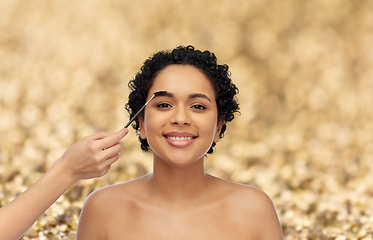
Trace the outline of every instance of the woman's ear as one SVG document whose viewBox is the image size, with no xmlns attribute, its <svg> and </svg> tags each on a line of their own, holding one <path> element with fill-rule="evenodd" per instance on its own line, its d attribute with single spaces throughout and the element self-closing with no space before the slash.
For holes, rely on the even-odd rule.
<svg viewBox="0 0 373 240">
<path fill-rule="evenodd" d="M 220 134 L 222 130 L 224 124 L 224 120 L 220 120 L 217 125 L 216 132 L 214 138 L 214 142 L 217 142 L 219 140 L 220 136 Z"/>
<path fill-rule="evenodd" d="M 146 135 L 144 126 L 144 122 L 143 117 L 139 115 L 138 118 L 139 124 L 140 130 L 139 128 L 140 132 L 140 135 L 141 139 L 146 139 Z"/>
</svg>

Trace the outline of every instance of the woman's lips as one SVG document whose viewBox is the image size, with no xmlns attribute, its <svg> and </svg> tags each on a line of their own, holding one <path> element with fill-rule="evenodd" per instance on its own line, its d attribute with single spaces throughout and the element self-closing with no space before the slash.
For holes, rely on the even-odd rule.
<svg viewBox="0 0 373 240">
<path fill-rule="evenodd" d="M 171 136 L 166 138 L 169 139 L 173 141 L 180 141 L 191 140 L 194 138 L 192 137 L 179 137 Z"/>
<path fill-rule="evenodd" d="M 170 139 L 171 138 L 166 138 L 166 141 L 171 145 L 175 147 L 186 147 L 192 144 L 196 138 L 191 138 L 190 140 L 190 138 L 183 140 L 173 140 L 172 138 Z"/>
<path fill-rule="evenodd" d="M 169 144 L 175 147 L 186 147 L 193 143 L 196 138 L 198 137 L 194 135 L 194 134 L 182 132 L 182 133 L 173 132 L 165 135 L 164 136 Z"/>
</svg>

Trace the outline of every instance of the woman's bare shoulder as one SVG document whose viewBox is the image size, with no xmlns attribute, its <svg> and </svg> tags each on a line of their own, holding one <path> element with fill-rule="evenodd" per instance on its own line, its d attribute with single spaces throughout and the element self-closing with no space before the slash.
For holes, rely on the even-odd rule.
<svg viewBox="0 0 373 240">
<path fill-rule="evenodd" d="M 136 202 L 134 198 L 137 186 L 141 184 L 141 178 L 134 180 L 128 182 L 104 187 L 95 191 L 90 194 L 84 203 L 80 217 L 77 232 L 77 239 L 108 239 L 108 233 L 113 226 L 119 222 L 123 223 L 128 221 L 132 210 Z"/>
<path fill-rule="evenodd" d="M 215 177 L 213 177 L 217 187 L 221 189 L 221 191 L 226 192 L 224 193 L 229 193 L 230 198 L 228 198 L 232 201 L 243 202 L 247 204 L 248 201 L 252 203 L 265 204 L 272 203 L 271 199 L 269 197 L 266 193 L 259 189 L 253 186 L 233 182 Z"/>
<path fill-rule="evenodd" d="M 223 180 L 220 183 L 226 193 L 224 199 L 226 206 L 229 206 L 229 211 L 233 219 L 246 227 L 251 225 L 250 229 L 256 229 L 261 237 L 258 239 L 267 239 L 264 237 L 269 236 L 273 239 L 282 239 L 282 232 L 278 217 L 273 203 L 270 197 L 263 191 L 255 187 Z"/>
<path fill-rule="evenodd" d="M 137 193 L 142 181 L 142 177 L 131 181 L 113 185 L 104 187 L 96 190 L 89 195 L 86 200 L 84 204 L 84 208 L 92 207 L 97 210 L 96 206 L 99 206 L 99 209 L 102 209 L 103 212 L 107 212 L 108 208 L 116 207 L 117 204 L 121 204 L 123 207 L 123 204 L 130 204 L 136 196 L 136 192 Z"/>
<path fill-rule="evenodd" d="M 257 209 L 266 208 L 268 207 L 273 208 L 273 204 L 272 201 L 268 195 L 263 191 L 253 186 L 241 184 L 237 183 L 229 182 L 232 186 L 232 200 L 238 203 L 243 203 L 241 204 L 248 205 L 249 202 L 251 207 L 252 206 L 256 208 Z"/>
</svg>

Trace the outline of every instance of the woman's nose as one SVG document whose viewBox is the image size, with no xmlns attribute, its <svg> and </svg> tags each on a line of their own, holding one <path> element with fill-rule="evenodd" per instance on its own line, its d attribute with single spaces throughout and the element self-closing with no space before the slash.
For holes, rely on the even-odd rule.
<svg viewBox="0 0 373 240">
<path fill-rule="evenodd" d="M 187 109 L 181 107 L 177 107 L 173 112 L 173 114 L 171 120 L 171 124 L 184 125 L 189 125 L 190 123 L 190 117 L 189 117 Z"/>
</svg>

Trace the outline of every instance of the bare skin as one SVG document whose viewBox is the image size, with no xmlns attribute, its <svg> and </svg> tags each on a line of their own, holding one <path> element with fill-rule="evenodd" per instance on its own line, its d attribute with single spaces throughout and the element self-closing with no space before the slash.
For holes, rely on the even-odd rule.
<svg viewBox="0 0 373 240">
<path fill-rule="evenodd" d="M 102 189 L 91 195 L 85 204 L 77 239 L 108 239 L 112 240 L 121 239 L 230 239 L 282 239 L 281 228 L 273 204 L 267 195 L 258 189 L 225 181 L 205 174 L 206 192 L 192 195 L 201 195 L 190 199 L 180 199 L 180 196 L 174 196 L 167 200 L 155 194 L 151 187 L 152 174 L 130 182 Z M 144 190 L 139 193 L 138 189 Z"/>
<path fill-rule="evenodd" d="M 121 149 L 119 142 L 128 132 L 127 128 L 112 134 L 101 132 L 85 138 L 75 144 L 68 149 L 61 158 L 57 160 L 53 166 L 36 182 L 23 193 L 6 205 L 0 209 L 0 240 L 15 240 L 20 238 L 32 225 L 62 194 L 78 180 L 100 177 L 106 174 L 109 170 L 112 164 L 118 160 Z"/>
<path fill-rule="evenodd" d="M 85 202 L 79 223 L 77 234 L 77 240 L 157 239 L 283 239 L 280 224 L 274 207 L 269 197 L 264 193 L 256 188 L 234 183 L 211 176 L 204 171 L 204 156 L 213 142 L 218 142 L 222 124 L 218 121 L 214 89 L 204 74 L 194 67 L 187 65 L 170 65 L 160 72 L 155 79 L 153 85 L 149 91 L 148 98 L 156 91 L 168 91 L 168 95 L 154 98 L 145 109 L 144 119 L 140 119 L 141 137 L 146 138 L 153 151 L 153 173 L 129 182 L 103 188 L 91 194 Z"/>
</svg>

